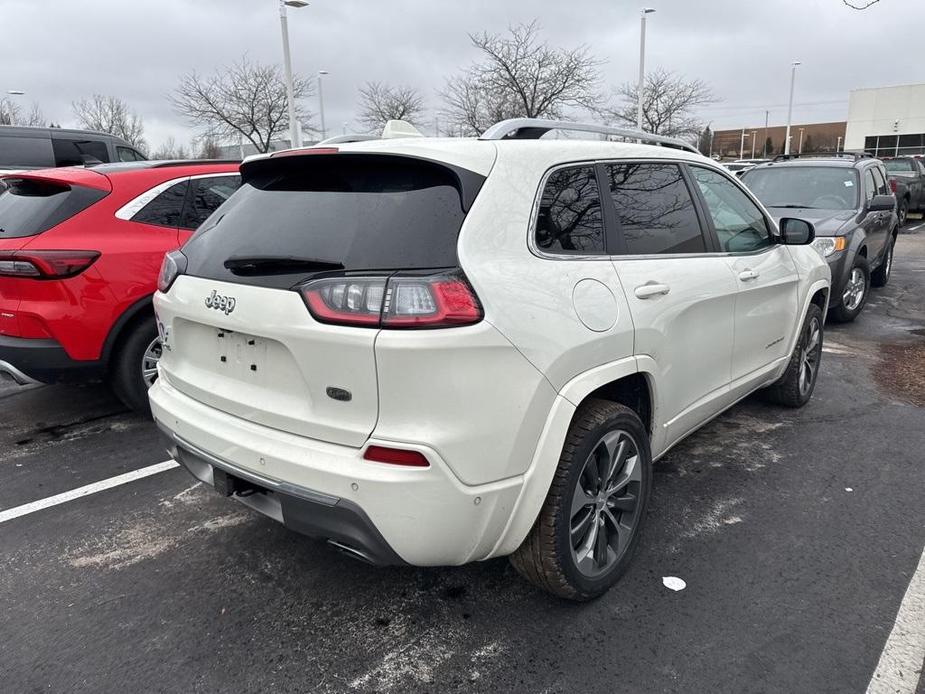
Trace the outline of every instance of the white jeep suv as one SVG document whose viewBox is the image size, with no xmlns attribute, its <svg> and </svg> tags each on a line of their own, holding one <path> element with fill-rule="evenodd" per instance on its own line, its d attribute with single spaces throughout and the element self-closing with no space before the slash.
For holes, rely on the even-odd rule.
<svg viewBox="0 0 925 694">
<path fill-rule="evenodd" d="M 526 578 L 554 594 L 581 601 L 601 594 L 623 574 L 638 539 L 652 480 L 651 462 L 704 423 L 758 388 L 785 406 L 802 407 L 813 392 L 820 361 L 830 270 L 812 247 L 813 227 L 801 220 L 782 220 L 779 230 L 762 206 L 733 176 L 683 143 L 628 131 L 547 121 L 521 120 L 497 124 L 479 139 L 394 139 L 288 151 L 254 158 L 242 164 L 243 186 L 204 223 L 184 247 L 166 258 L 154 302 L 164 349 L 150 397 L 154 417 L 169 440 L 169 452 L 198 479 L 298 531 L 324 539 L 350 554 L 378 564 L 453 565 L 507 555 Z M 655 143 L 536 138 L 553 129 L 589 130 Z"/>
</svg>

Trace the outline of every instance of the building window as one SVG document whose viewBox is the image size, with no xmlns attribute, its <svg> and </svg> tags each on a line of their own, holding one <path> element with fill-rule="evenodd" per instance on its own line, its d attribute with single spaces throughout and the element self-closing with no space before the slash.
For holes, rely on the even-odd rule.
<svg viewBox="0 0 925 694">
<path fill-rule="evenodd" d="M 876 157 L 889 157 L 909 155 L 925 154 L 925 134 L 907 134 L 901 135 L 892 134 L 888 135 L 872 136 L 865 137 L 864 151 Z"/>
</svg>

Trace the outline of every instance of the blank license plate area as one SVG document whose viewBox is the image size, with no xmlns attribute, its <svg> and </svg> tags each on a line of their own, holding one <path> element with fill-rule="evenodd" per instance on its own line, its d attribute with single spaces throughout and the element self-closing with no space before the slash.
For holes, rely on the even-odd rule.
<svg viewBox="0 0 925 694">
<path fill-rule="evenodd" d="M 217 371 L 232 378 L 258 383 L 263 382 L 268 362 L 268 344 L 266 340 L 243 333 L 224 330 L 217 330 L 215 334 L 215 355 Z"/>
</svg>

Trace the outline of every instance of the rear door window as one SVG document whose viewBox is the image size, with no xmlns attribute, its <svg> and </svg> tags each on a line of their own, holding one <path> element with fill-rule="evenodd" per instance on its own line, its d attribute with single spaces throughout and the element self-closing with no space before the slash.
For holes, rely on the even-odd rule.
<svg viewBox="0 0 925 694">
<path fill-rule="evenodd" d="M 6 186 L 0 188 L 0 239 L 27 237 L 37 235 L 88 207 L 106 195 L 105 192 L 80 186 L 72 187 L 55 183 L 30 179 L 6 179 Z"/>
<path fill-rule="evenodd" d="M 55 166 L 55 160 L 51 140 L 47 137 L 26 137 L 6 136 L 0 133 L 0 167 L 14 168 L 27 167 L 42 168 Z"/>
<path fill-rule="evenodd" d="M 308 275 L 312 265 L 320 268 L 367 271 L 456 267 L 457 237 L 465 217 L 460 189 L 463 179 L 480 187 L 483 178 L 471 172 L 409 157 L 337 154 L 283 157 L 253 162 L 243 168 L 245 183 L 211 219 L 199 229 L 183 249 L 189 259 L 188 274 L 225 281 L 288 288 Z M 251 272 L 235 274 L 225 266 L 239 264 L 243 258 L 253 262 Z"/>
<path fill-rule="evenodd" d="M 97 140 L 62 139 L 53 138 L 53 146 L 56 166 L 76 166 L 90 164 L 95 160 L 101 162 L 109 162 L 110 158 L 108 148 L 105 142 Z"/>
<path fill-rule="evenodd" d="M 185 179 L 175 184 L 159 194 L 132 217 L 132 221 L 166 227 L 179 228 L 183 212 L 184 203 L 189 185 L 189 180 Z"/>
<path fill-rule="evenodd" d="M 241 180 L 240 175 L 227 175 L 192 179 L 190 183 L 191 189 L 180 227 L 187 229 L 195 229 L 201 224 L 239 188 Z"/>
<path fill-rule="evenodd" d="M 604 229 L 600 195 L 594 165 L 558 169 L 552 173 L 547 180 L 542 194 L 535 233 L 537 247 L 545 252 L 561 254 L 604 254 Z"/>
<path fill-rule="evenodd" d="M 707 250 L 706 241 L 699 222 L 692 197 L 678 165 L 657 163 L 627 162 L 606 165 L 606 170 L 611 193 L 628 255 L 702 253 Z"/>
</svg>

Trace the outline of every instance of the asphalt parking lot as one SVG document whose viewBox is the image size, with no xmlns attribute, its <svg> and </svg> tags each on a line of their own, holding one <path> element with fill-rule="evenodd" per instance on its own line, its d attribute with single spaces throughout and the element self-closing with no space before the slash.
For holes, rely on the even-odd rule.
<svg viewBox="0 0 925 694">
<path fill-rule="evenodd" d="M 504 560 L 450 569 L 377 569 L 358 563 L 224 499 L 175 468 L 4 521 L 2 512 L 166 460 L 153 425 L 129 413 L 102 387 L 0 387 L 0 585 L 0 674 L 5 692 L 260 692 L 499 692 L 864 692 L 873 679 L 894 692 L 925 692 L 920 676 L 925 640 L 921 563 L 925 527 L 925 224 L 899 238 L 892 283 L 876 293 L 856 324 L 828 327 L 822 372 L 813 401 L 802 411 L 784 411 L 750 398 L 697 433 L 659 462 L 643 543 L 624 581 L 600 600 L 583 606 L 558 602 L 528 586 Z M 684 579 L 687 588 L 674 593 L 662 584 L 667 575 Z"/>
</svg>

